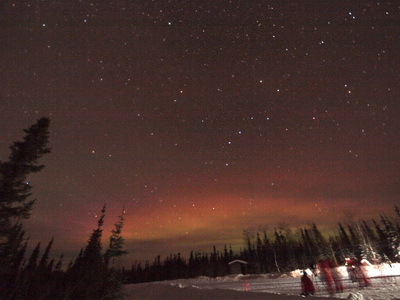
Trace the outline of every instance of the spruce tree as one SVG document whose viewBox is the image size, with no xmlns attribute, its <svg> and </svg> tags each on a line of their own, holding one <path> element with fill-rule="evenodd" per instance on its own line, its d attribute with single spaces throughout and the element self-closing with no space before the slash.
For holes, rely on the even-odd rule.
<svg viewBox="0 0 400 300">
<path fill-rule="evenodd" d="M 62 271 L 63 259 L 64 256 L 65 255 L 61 254 L 58 261 L 55 266 L 54 269 L 54 271 Z"/>
<path fill-rule="evenodd" d="M 47 147 L 49 134 L 48 130 L 50 121 L 48 118 L 42 118 L 29 128 L 23 131 L 26 133 L 23 141 L 14 142 L 10 148 L 11 152 L 8 161 L 0 162 L 0 242 L 6 242 L 9 234 L 15 222 L 21 219 L 29 218 L 31 210 L 35 200 L 30 200 L 31 192 L 32 187 L 26 177 L 32 173 L 36 173 L 42 170 L 44 166 L 38 163 L 38 159 L 45 154 L 50 152 L 50 148 Z"/>
<path fill-rule="evenodd" d="M 387 257 L 391 260 L 395 259 L 394 258 L 391 254 L 392 253 L 391 249 L 392 250 L 388 241 L 388 237 L 386 233 L 374 219 L 373 221 L 378 238 L 379 249 L 379 253 L 382 258 Z"/>
<path fill-rule="evenodd" d="M 55 238 L 52 238 L 49 243 L 45 250 L 43 255 L 39 263 L 39 268 L 42 270 L 46 269 L 47 265 L 47 262 L 49 258 L 50 249 L 51 249 L 54 239 Z"/>
<path fill-rule="evenodd" d="M 123 249 L 124 239 L 121 235 L 122 229 L 124 225 L 124 219 L 125 211 L 123 208 L 123 210 L 117 221 L 110 237 L 109 246 L 109 247 L 105 253 L 104 258 L 105 256 L 105 262 L 106 266 L 108 266 L 111 259 L 114 258 L 119 257 L 128 253 L 126 250 L 121 250 Z M 112 263 L 114 262 L 113 260 Z"/>
<path fill-rule="evenodd" d="M 121 234 L 124 224 L 125 218 L 124 220 L 125 211 L 123 207 L 121 215 L 118 218 L 118 220 L 115 224 L 115 228 L 112 230 L 109 242 L 109 247 L 106 251 L 104 255 L 104 263 L 106 275 L 105 289 L 104 293 L 107 297 L 112 298 L 117 298 L 121 296 L 120 292 L 122 289 L 122 276 L 121 272 L 113 268 L 114 263 L 116 258 L 129 253 L 125 250 L 123 250 L 124 243 L 124 239 Z M 156 270 L 160 270 L 160 260 L 158 260 L 158 265 L 155 266 Z M 111 268 L 109 268 L 110 260 L 111 262 Z M 161 274 L 155 274 L 159 276 Z"/>
<path fill-rule="evenodd" d="M 400 219 L 400 210 L 398 206 L 395 206 L 394 210 L 396 213 L 397 217 L 399 217 Z"/>
<path fill-rule="evenodd" d="M 386 235 L 390 249 L 390 256 L 388 253 L 388 255 L 390 259 L 397 259 L 399 258 L 400 250 L 400 236 L 392 222 L 385 216 L 381 216 L 381 221 L 384 226 L 385 235 Z"/>
<path fill-rule="evenodd" d="M 16 298 L 27 299 L 37 299 L 40 293 L 40 281 L 41 279 L 38 273 L 38 262 L 40 251 L 40 241 L 33 250 L 27 264 L 24 269 L 19 279 L 21 283 L 20 283 L 16 292 Z"/>
<path fill-rule="evenodd" d="M 105 205 L 100 212 L 102 213 L 98 221 L 98 226 L 93 231 L 84 250 L 80 252 L 79 256 L 75 261 L 71 268 L 69 276 L 69 281 L 68 296 L 72 299 L 100 299 L 104 296 L 106 285 L 107 274 L 106 269 L 101 251 L 102 247 L 101 248 L 102 227 L 104 222 L 105 212 Z"/>
<path fill-rule="evenodd" d="M 15 277 L 18 273 L 22 261 L 21 254 L 25 252 L 25 248 L 22 245 L 24 233 L 21 222 L 24 219 L 29 218 L 31 210 L 35 200 L 30 199 L 32 188 L 28 180 L 29 175 L 40 171 L 45 167 L 37 162 L 40 158 L 51 150 L 47 147 L 49 134 L 48 130 L 50 121 L 46 118 L 41 118 L 33 125 L 24 131 L 26 134 L 22 141 L 14 142 L 10 148 L 11 152 L 7 161 L 0 161 L 0 297 L 7 297 L 11 291 L 17 289 L 14 285 L 17 281 Z"/>
<path fill-rule="evenodd" d="M 363 220 L 361 225 L 360 226 L 361 234 L 365 243 L 362 246 L 362 256 L 372 262 L 376 262 L 380 260 L 381 258 L 377 250 L 377 239 L 376 235 L 370 226 Z"/>
<path fill-rule="evenodd" d="M 352 249 L 352 244 L 350 239 L 346 231 L 343 227 L 341 223 L 339 223 L 339 228 L 340 244 L 344 251 L 344 253 L 347 257 L 349 255 Z"/>
<path fill-rule="evenodd" d="M 329 248 L 325 239 L 322 235 L 317 226 L 315 223 L 313 223 L 311 228 L 311 232 L 313 235 L 314 240 L 316 244 L 315 245 L 319 255 L 323 255 L 328 256 L 330 252 L 328 248 Z"/>
<path fill-rule="evenodd" d="M 256 240 L 256 252 L 258 267 L 258 271 L 262 273 L 266 272 L 265 271 L 265 249 L 263 246 L 263 244 L 259 234 L 257 231 Z"/>
<path fill-rule="evenodd" d="M 38 261 L 40 250 L 40 243 L 41 245 L 40 241 L 36 246 L 32 252 L 31 256 L 30 257 L 27 265 L 25 268 L 26 271 L 31 271 L 31 272 L 35 271 L 38 265 L 37 261 Z"/>
<path fill-rule="evenodd" d="M 317 261 L 318 259 L 319 252 L 317 248 L 316 242 L 312 239 L 308 229 L 304 228 L 305 229 L 301 229 L 301 234 L 304 250 L 306 254 L 306 257 L 308 261 L 308 264 L 311 264 Z"/>
<path fill-rule="evenodd" d="M 101 243 L 102 231 L 103 231 L 102 227 L 104 223 L 105 211 L 105 204 L 101 211 L 101 215 L 98 221 L 98 226 L 93 232 L 89 239 L 88 243 L 83 253 L 83 258 L 82 256 L 83 263 L 85 267 L 89 267 L 91 269 L 103 269 L 103 258 L 101 254 Z"/>
</svg>

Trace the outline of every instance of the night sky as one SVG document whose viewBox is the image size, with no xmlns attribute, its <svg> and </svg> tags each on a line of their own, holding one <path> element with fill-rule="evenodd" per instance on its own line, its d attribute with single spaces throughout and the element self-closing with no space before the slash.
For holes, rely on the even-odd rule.
<svg viewBox="0 0 400 300">
<path fill-rule="evenodd" d="M 194 0 L 77 1 L 1 0 L 0 69 L 0 160 L 7 159 L 11 142 L 23 138 L 23 130 L 44 116 L 51 118 L 51 152 L 41 160 L 46 166 L 41 173 L 30 177 L 36 202 L 31 219 L 24 223 L 32 244 L 40 240 L 45 243 L 54 236 L 56 253 L 77 254 L 96 224 L 102 205 L 107 202 L 105 239 L 124 206 L 126 211 L 126 224 L 123 233 L 130 259 L 152 259 L 155 255 L 181 252 L 187 257 L 188 250 L 211 250 L 214 244 L 221 248 L 227 243 L 239 248 L 242 244 L 242 231 L 247 228 L 267 227 L 270 231 L 284 224 L 296 227 L 317 223 L 324 231 L 336 227 L 338 222 L 375 218 L 381 213 L 390 214 L 394 205 L 399 204 L 400 176 L 400 3 L 396 1 L 337 0 L 303 1 L 244 0 L 240 1 Z"/>
</svg>

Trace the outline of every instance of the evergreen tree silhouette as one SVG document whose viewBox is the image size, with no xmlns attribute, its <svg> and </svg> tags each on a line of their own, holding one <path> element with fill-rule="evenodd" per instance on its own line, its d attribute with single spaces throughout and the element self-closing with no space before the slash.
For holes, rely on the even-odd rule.
<svg viewBox="0 0 400 300">
<path fill-rule="evenodd" d="M 5 238 L 13 226 L 13 221 L 20 219 L 29 218 L 31 210 L 35 200 L 27 200 L 31 195 L 31 185 L 27 180 L 27 176 L 32 173 L 36 173 L 42 170 L 45 165 L 38 164 L 38 159 L 45 154 L 50 152 L 50 148 L 47 147 L 49 133 L 48 129 L 50 121 L 48 118 L 42 118 L 29 128 L 23 131 L 26 133 L 23 141 L 14 142 L 10 148 L 11 152 L 7 162 L 0 162 L 0 238 Z"/>
<path fill-rule="evenodd" d="M 377 240 L 378 240 L 376 235 L 370 226 L 363 219 L 360 227 L 363 238 L 364 243 L 362 248 L 362 256 L 372 262 L 376 262 L 381 258 L 378 253 L 377 248 Z"/>
<path fill-rule="evenodd" d="M 122 250 L 124 243 L 124 239 L 121 235 L 122 229 L 124 225 L 124 218 L 125 212 L 124 207 L 121 214 L 119 217 L 114 229 L 113 228 L 112 233 L 110 237 L 109 246 L 104 255 L 105 263 L 106 266 L 108 266 L 111 259 L 114 258 L 124 255 L 128 253 L 126 250 Z"/>
<path fill-rule="evenodd" d="M 62 254 L 61 254 L 58 261 L 55 266 L 54 269 L 54 271 L 61 271 L 62 269 L 64 255 Z"/>
<path fill-rule="evenodd" d="M 400 219 L 400 210 L 398 206 L 395 206 L 394 210 L 396 213 L 397 217 L 399 217 Z"/>
<path fill-rule="evenodd" d="M 339 231 L 340 241 L 343 248 L 344 246 L 345 255 L 348 255 L 352 248 L 352 244 L 348 235 L 346 231 L 343 227 L 341 223 L 339 223 Z"/>
<path fill-rule="evenodd" d="M 386 233 L 374 219 L 373 221 L 378 238 L 379 250 L 378 250 L 381 257 L 388 257 L 389 260 L 393 260 L 395 258 L 390 254 L 392 254 L 392 250 L 388 241 L 388 237 Z"/>
<path fill-rule="evenodd" d="M 396 228 L 390 220 L 385 216 L 381 216 L 381 223 L 384 225 L 384 229 L 388 245 L 390 250 L 389 251 L 388 257 L 392 260 L 399 258 L 400 244 L 400 234 L 398 233 Z"/>
<path fill-rule="evenodd" d="M 101 250 L 102 227 L 104 223 L 105 211 L 105 204 L 101 211 L 101 215 L 98 221 L 98 226 L 93 231 L 89 238 L 87 245 L 84 250 L 81 251 L 70 269 L 68 279 L 67 298 L 76 299 L 101 299 L 104 295 L 106 286 L 105 282 L 107 277 L 106 268 Z"/>
<path fill-rule="evenodd" d="M 32 252 L 32 253 L 29 259 L 28 263 L 25 268 L 26 271 L 32 271 L 32 272 L 36 270 L 38 264 L 38 260 L 40 251 L 40 243 L 41 245 L 40 241 L 36 246 Z"/>
<path fill-rule="evenodd" d="M 41 291 L 37 288 L 40 287 L 40 278 L 38 275 L 38 262 L 40 251 L 40 247 L 41 243 L 39 242 L 36 246 L 32 252 L 27 264 L 24 269 L 21 275 L 21 284 L 20 288 L 23 290 L 17 292 L 19 295 L 19 297 L 30 299 L 36 299 Z"/>
<path fill-rule="evenodd" d="M 50 249 L 51 249 L 54 239 L 55 238 L 52 238 L 49 243 L 45 250 L 39 263 L 39 268 L 43 270 L 47 267 L 47 262 L 49 258 Z"/>
<path fill-rule="evenodd" d="M 104 205 L 101 211 L 101 215 L 98 221 L 98 226 L 93 232 L 89 239 L 88 243 L 83 253 L 82 260 L 83 266 L 97 271 L 103 269 L 103 257 L 101 253 L 102 247 L 101 248 L 102 227 L 104 223 L 105 211 L 106 207 Z"/>
<path fill-rule="evenodd" d="M 35 201 L 30 199 L 32 188 L 27 178 L 30 174 L 39 172 L 44 166 L 38 163 L 39 158 L 51 150 L 47 147 L 49 134 L 48 129 L 50 120 L 46 118 L 42 118 L 29 128 L 24 130 L 25 134 L 23 141 L 14 142 L 10 148 L 11 152 L 7 161 L 0 161 L 0 298 L 5 297 L 17 289 L 15 285 L 17 281 L 15 277 L 19 270 L 21 262 L 21 250 L 23 240 L 24 232 L 22 228 L 21 220 L 29 218 L 32 207 Z"/>
</svg>

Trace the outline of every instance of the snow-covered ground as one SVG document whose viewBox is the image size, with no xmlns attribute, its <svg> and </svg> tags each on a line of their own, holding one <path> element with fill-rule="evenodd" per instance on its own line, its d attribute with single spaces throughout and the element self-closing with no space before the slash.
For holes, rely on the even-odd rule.
<svg viewBox="0 0 400 300">
<path fill-rule="evenodd" d="M 233 275 L 216 278 L 200 277 L 193 279 L 186 279 L 139 284 L 126 285 L 126 291 L 127 299 L 154 300 L 231 300 L 241 299 L 246 300 L 265 300 L 298 299 L 303 297 L 297 296 L 301 293 L 300 276 L 300 270 L 278 277 L 272 274 L 254 275 Z M 343 293 L 337 293 L 333 297 L 329 297 L 324 284 L 318 277 L 312 278 L 317 289 L 317 294 L 310 299 L 346 299 L 352 293 L 358 293 L 363 295 L 363 299 L 384 300 L 400 299 L 400 264 L 393 264 L 390 266 L 384 263 L 383 265 L 366 267 L 372 286 L 364 288 L 358 287 L 358 283 L 352 282 L 349 278 L 345 267 L 340 267 L 340 271 L 343 276 L 343 281 L 345 289 Z"/>
</svg>

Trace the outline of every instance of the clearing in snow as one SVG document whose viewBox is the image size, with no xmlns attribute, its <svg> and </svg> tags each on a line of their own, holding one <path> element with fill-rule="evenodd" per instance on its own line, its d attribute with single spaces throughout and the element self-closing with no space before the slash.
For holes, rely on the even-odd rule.
<svg viewBox="0 0 400 300">
<path fill-rule="evenodd" d="M 215 278 L 204 277 L 138 284 L 125 285 L 126 299 L 155 300 L 275 300 L 299 299 L 304 297 L 300 296 L 301 291 L 300 278 L 301 270 L 296 270 L 287 275 L 282 275 L 277 278 L 277 275 L 270 274 L 250 275 L 233 275 Z M 343 276 L 344 292 L 330 296 L 327 292 L 324 283 L 317 277 L 312 277 L 318 293 L 314 296 L 310 296 L 310 299 L 347 299 L 353 293 L 354 299 L 377 300 L 400 300 L 400 263 L 390 265 L 386 264 L 371 266 L 367 268 L 368 276 L 371 280 L 372 286 L 364 288 L 359 288 L 358 283 L 351 280 L 348 276 L 345 267 L 339 268 Z"/>
</svg>

